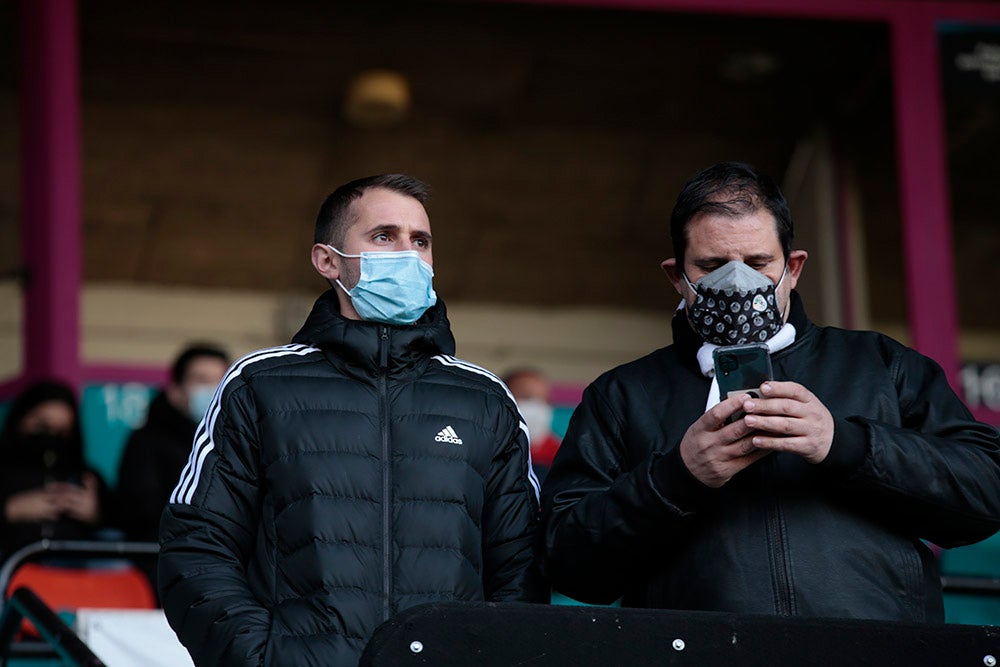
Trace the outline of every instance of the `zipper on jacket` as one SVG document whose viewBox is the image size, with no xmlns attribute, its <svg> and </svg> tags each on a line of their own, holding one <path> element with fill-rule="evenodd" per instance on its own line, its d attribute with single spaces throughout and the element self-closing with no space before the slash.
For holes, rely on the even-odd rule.
<svg viewBox="0 0 1000 667">
<path fill-rule="evenodd" d="M 766 519 L 767 535 L 771 553 L 772 581 L 775 588 L 775 599 L 776 611 L 779 615 L 790 616 L 794 613 L 794 603 L 791 580 L 786 553 L 787 546 L 784 537 L 784 523 L 779 499 L 775 497 L 767 504 Z"/>
<path fill-rule="evenodd" d="M 382 443 L 383 519 L 383 581 L 384 591 L 383 620 L 388 620 L 392 615 L 393 600 L 392 583 L 392 555 L 393 551 L 391 526 L 392 520 L 392 509 L 391 477 L 392 467 L 389 434 L 389 408 L 387 380 L 388 370 L 389 336 L 388 327 L 382 326 L 380 336 L 379 396 L 380 400 L 380 423 Z"/>
</svg>

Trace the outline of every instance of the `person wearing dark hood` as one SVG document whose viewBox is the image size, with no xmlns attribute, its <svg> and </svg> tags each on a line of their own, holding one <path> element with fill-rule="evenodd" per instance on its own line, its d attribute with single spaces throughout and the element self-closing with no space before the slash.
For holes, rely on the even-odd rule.
<svg viewBox="0 0 1000 667">
<path fill-rule="evenodd" d="M 53 381 L 43 381 L 30 386 L 14 399 L 0 435 L 0 455 L 3 461 L 0 472 L 0 557 L 6 558 L 19 548 L 42 539 L 91 539 L 101 524 L 106 511 L 111 505 L 107 488 L 100 476 L 85 464 L 77 398 L 66 384 Z"/>
<path fill-rule="evenodd" d="M 683 302 L 673 318 L 673 344 L 604 374 L 586 389 L 546 480 L 543 495 L 546 570 L 556 590 L 584 602 L 607 603 L 620 598 L 624 606 L 812 617 L 837 617 L 939 623 L 944 619 L 940 577 L 934 556 L 924 539 L 947 548 L 982 540 L 1000 529 L 1000 437 L 994 428 L 976 421 L 950 387 L 944 371 L 932 360 L 879 333 L 818 326 L 810 321 L 795 289 L 808 253 L 793 249 L 793 223 L 783 194 L 771 180 L 743 163 L 719 163 L 691 177 L 678 196 L 670 222 L 674 253 L 661 265 Z M 773 381 L 723 392 L 712 361 L 715 350 L 750 343 L 764 345 L 773 365 Z"/>
<path fill-rule="evenodd" d="M 317 302 L 292 344 L 253 352 L 231 366 L 197 431 L 193 450 L 161 520 L 160 591 L 166 616 L 197 665 L 355 665 L 375 628 L 404 608 L 435 601 L 541 601 L 545 593 L 532 562 L 538 515 L 538 485 L 530 467 L 527 429 L 508 390 L 494 374 L 453 356 L 455 345 L 444 305 L 432 288 L 433 260 L 426 185 L 406 175 L 383 175 L 351 181 L 330 195 L 319 210 L 311 253 L 313 267 L 332 286 Z"/>
<path fill-rule="evenodd" d="M 197 344 L 186 347 L 173 362 L 169 382 L 154 398 L 150 404 L 145 424 L 130 436 L 119 467 L 117 492 L 121 527 L 130 540 L 155 541 L 158 537 L 158 528 L 160 517 L 190 453 L 197 425 L 207 411 L 208 406 L 229 365 L 229 360 L 225 352 L 213 345 Z"/>
</svg>

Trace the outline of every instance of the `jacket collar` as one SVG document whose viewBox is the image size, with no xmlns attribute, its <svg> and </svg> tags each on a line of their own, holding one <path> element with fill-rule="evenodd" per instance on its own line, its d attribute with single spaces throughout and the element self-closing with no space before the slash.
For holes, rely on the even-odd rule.
<svg viewBox="0 0 1000 667">
<path fill-rule="evenodd" d="M 806 312 L 801 298 L 797 291 L 792 289 L 790 311 L 788 321 L 794 325 L 796 329 L 796 342 L 802 340 L 814 327 L 813 323 L 809 319 Z"/>
<path fill-rule="evenodd" d="M 682 308 L 675 311 L 671 322 L 674 344 L 680 348 L 684 359 L 693 359 L 704 341 L 691 329 L 686 310 Z M 794 347 L 811 332 L 813 325 L 807 315 L 801 298 L 796 290 L 792 290 L 790 296 L 790 310 L 788 320 L 796 329 L 796 342 L 790 347 Z"/>
<path fill-rule="evenodd" d="M 411 325 L 395 325 L 348 319 L 342 316 L 336 292 L 332 288 L 319 297 L 302 328 L 291 342 L 311 345 L 324 351 L 331 362 L 349 372 L 370 375 L 379 371 L 382 363 L 383 333 L 387 338 L 387 369 L 391 375 L 399 375 L 438 354 L 454 355 L 455 344 L 443 301 L 439 299 L 418 321 Z"/>
</svg>

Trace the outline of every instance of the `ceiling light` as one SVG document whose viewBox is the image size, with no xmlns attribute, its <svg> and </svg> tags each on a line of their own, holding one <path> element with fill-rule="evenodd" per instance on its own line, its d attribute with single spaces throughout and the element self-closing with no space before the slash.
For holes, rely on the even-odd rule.
<svg viewBox="0 0 1000 667">
<path fill-rule="evenodd" d="M 368 70 L 358 74 L 349 84 L 345 98 L 343 112 L 346 119 L 353 124 L 366 127 L 386 126 L 398 123 L 406 116 L 410 107 L 410 95 L 408 82 L 401 74 L 387 70 Z"/>
</svg>

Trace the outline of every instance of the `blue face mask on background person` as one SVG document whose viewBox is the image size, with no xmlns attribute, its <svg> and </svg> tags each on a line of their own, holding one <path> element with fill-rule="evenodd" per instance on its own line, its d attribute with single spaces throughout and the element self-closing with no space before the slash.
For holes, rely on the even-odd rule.
<svg viewBox="0 0 1000 667">
<path fill-rule="evenodd" d="M 776 291 L 785 277 L 787 265 L 777 285 L 764 275 L 742 262 L 733 260 L 701 278 L 697 283 L 692 284 L 684 272 L 684 279 L 695 294 L 693 303 L 688 304 L 687 313 L 693 329 L 704 341 L 718 345 L 732 345 L 766 341 L 778 332 L 783 325 L 782 313 L 778 306 Z"/>
<path fill-rule="evenodd" d="M 196 422 L 200 422 L 204 417 L 207 412 L 215 393 L 216 387 L 213 385 L 198 385 L 189 391 L 189 397 L 188 404 L 189 416 Z"/>
<path fill-rule="evenodd" d="M 429 264 L 421 259 L 417 251 L 362 252 L 356 255 L 344 254 L 332 246 L 328 247 L 343 258 L 360 258 L 360 277 L 357 284 L 350 290 L 346 289 L 339 279 L 335 282 L 351 298 L 352 304 L 360 317 L 365 320 L 399 325 L 411 324 L 421 317 L 438 300 L 432 286 L 433 270 Z"/>
</svg>

